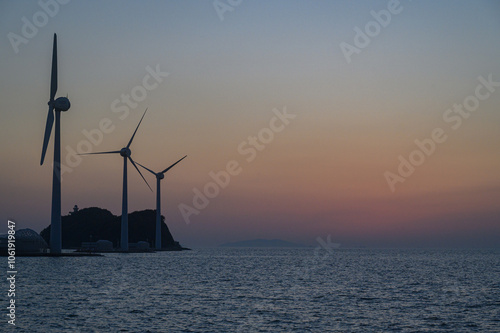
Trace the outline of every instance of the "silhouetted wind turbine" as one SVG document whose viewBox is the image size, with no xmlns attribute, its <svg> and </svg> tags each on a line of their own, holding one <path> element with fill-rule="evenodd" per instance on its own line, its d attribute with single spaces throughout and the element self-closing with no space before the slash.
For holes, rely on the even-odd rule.
<svg viewBox="0 0 500 333">
<path fill-rule="evenodd" d="M 156 206 L 156 221 L 155 242 L 155 246 L 156 250 L 161 250 L 161 197 L 160 190 L 161 186 L 160 181 L 164 178 L 164 174 L 177 164 L 187 156 L 186 155 L 170 166 L 160 172 L 156 173 L 143 165 L 139 163 L 138 164 L 142 167 L 156 176 L 157 181 Z"/>
<path fill-rule="evenodd" d="M 130 146 L 139 127 L 148 109 L 146 109 L 142 117 L 131 138 L 126 147 L 125 147 L 120 150 L 116 151 L 98 152 L 94 153 L 80 154 L 81 155 L 104 154 L 120 154 L 123 158 L 124 162 L 123 167 L 123 184 L 122 205 L 121 228 L 121 251 L 128 251 L 128 213 L 127 180 L 127 158 L 139 173 L 150 189 L 152 192 L 152 190 L 148 183 L 131 157 L 131 153 Z"/>
<path fill-rule="evenodd" d="M 52 61 L 51 82 L 48 115 L 46 124 L 40 165 L 43 165 L 55 117 L 54 150 L 53 173 L 52 196 L 51 221 L 50 244 L 50 253 L 61 253 L 62 246 L 61 229 L 61 165 L 60 161 L 61 157 L 60 148 L 60 119 L 61 111 L 67 111 L 70 107 L 70 103 L 68 97 L 60 97 L 54 100 L 58 88 L 57 53 L 57 36 L 54 32 Z"/>
</svg>

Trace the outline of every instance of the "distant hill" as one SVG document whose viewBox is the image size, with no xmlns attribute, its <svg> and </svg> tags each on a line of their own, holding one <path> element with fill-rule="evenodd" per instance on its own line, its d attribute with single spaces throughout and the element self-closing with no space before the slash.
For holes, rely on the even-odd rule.
<svg viewBox="0 0 500 333">
<path fill-rule="evenodd" d="M 307 247 L 306 245 L 290 242 L 278 239 L 267 240 L 265 239 L 255 239 L 253 240 L 249 240 L 236 242 L 226 243 L 219 246 L 224 247 L 254 247 L 283 248 L 296 248 Z"/>
<path fill-rule="evenodd" d="M 79 210 L 62 217 L 62 244 L 63 248 L 80 248 L 82 242 L 94 242 L 100 240 L 107 240 L 112 242 L 115 248 L 119 247 L 121 224 L 121 216 L 115 216 L 110 211 L 96 207 L 91 207 Z M 146 241 L 150 243 L 152 248 L 154 246 L 156 215 L 156 210 L 143 210 L 130 213 L 128 218 L 129 230 L 129 243 L 135 243 L 141 241 Z M 164 221 L 164 216 L 161 216 L 162 222 L 162 248 L 174 250 L 181 250 L 182 248 L 179 243 L 174 240 L 167 226 Z M 50 225 L 39 233 L 49 245 L 50 243 Z"/>
</svg>

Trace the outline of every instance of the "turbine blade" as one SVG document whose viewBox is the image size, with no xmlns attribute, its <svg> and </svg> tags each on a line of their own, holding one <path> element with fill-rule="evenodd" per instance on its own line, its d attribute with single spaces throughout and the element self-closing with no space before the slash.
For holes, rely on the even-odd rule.
<svg viewBox="0 0 500 333">
<path fill-rule="evenodd" d="M 156 176 L 156 173 L 143 165 L 138 162 L 135 163 L 137 164 L 145 169 Z"/>
<path fill-rule="evenodd" d="M 149 184 L 144 177 L 135 163 L 131 157 L 130 156 L 128 157 L 130 161 L 133 165 L 137 171 L 138 171 L 142 178 L 145 182 L 151 191 L 153 192 L 153 191 Z"/>
<path fill-rule="evenodd" d="M 132 136 L 127 146 L 125 147 L 128 148 L 129 148 L 139 127 L 147 111 L 147 107 L 142 117 L 141 118 L 141 119 Z"/>
<path fill-rule="evenodd" d="M 58 82 L 57 57 L 57 35 L 54 33 L 53 49 L 52 64 L 51 80 L 50 97 L 50 101 L 53 101 L 55 97 L 57 90 L 58 86 Z"/>
<path fill-rule="evenodd" d="M 161 172 L 162 173 L 164 173 L 171 169 L 171 168 L 177 164 L 185 158 L 187 157 L 187 155 L 185 156 L 184 157 L 180 159 L 176 162 Z"/>
<path fill-rule="evenodd" d="M 45 131 L 43 145 L 40 165 L 43 165 L 44 159 L 47 149 L 52 129 L 54 121 L 54 112 L 52 106 L 49 106 L 48 114 L 47 118 Z"/>
<path fill-rule="evenodd" d="M 108 154 L 119 153 L 122 151 L 108 151 L 104 152 L 100 152 L 90 153 L 76 154 L 79 155 L 86 155 L 101 154 Z"/>
</svg>

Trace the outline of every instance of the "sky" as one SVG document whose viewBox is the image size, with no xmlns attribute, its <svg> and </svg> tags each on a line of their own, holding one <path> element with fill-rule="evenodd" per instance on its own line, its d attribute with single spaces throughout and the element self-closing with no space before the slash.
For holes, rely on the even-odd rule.
<svg viewBox="0 0 500 333">
<path fill-rule="evenodd" d="M 58 97 L 68 95 L 72 107 L 62 114 L 62 210 L 64 215 L 74 207 L 104 207 L 116 215 L 121 215 L 122 157 L 115 155 L 76 156 L 80 153 L 118 150 L 127 144 L 144 111 L 148 110 L 130 148 L 134 160 L 158 172 L 185 155 L 189 156 L 169 171 L 162 183 L 162 212 L 175 239 L 185 246 L 195 248 L 255 238 L 280 239 L 314 245 L 318 236 L 346 246 L 500 247 L 500 3 L 496 1 L 278 1 L 221 0 L 191 1 L 41 1 L 0 1 L 0 167 L 0 232 L 6 232 L 8 219 L 16 221 L 18 229 L 27 227 L 39 232 L 50 223 L 53 141 L 52 136 L 44 165 L 39 166 L 49 95 L 53 33 L 58 35 Z M 155 196 L 129 164 L 129 212 L 155 208 Z M 155 178 L 144 171 L 144 175 L 154 190 Z"/>
</svg>

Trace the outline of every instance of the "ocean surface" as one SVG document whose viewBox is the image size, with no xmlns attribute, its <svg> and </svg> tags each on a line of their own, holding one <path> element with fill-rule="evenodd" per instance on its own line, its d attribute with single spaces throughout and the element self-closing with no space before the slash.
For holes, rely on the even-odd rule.
<svg viewBox="0 0 500 333">
<path fill-rule="evenodd" d="M 107 254 L 103 257 L 59 258 L 17 258 L 16 301 L 16 327 L 7 324 L 7 301 L 3 302 L 3 321 L 0 325 L 0 331 L 37 332 L 500 332 L 500 250 L 424 250 L 316 249 L 312 248 L 286 249 L 213 248 L 179 252 L 165 252 L 150 254 Z M 4 278 L 4 296 L 9 288 Z"/>
</svg>

